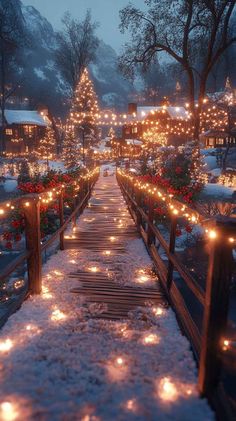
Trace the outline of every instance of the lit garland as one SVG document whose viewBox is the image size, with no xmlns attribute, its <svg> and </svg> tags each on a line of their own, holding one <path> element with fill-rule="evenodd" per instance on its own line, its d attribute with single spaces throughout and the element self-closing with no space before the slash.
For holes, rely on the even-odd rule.
<svg viewBox="0 0 236 421">
<path fill-rule="evenodd" d="M 200 224 L 204 229 L 205 232 L 211 240 L 213 240 L 220 236 L 220 233 L 213 229 L 204 228 L 204 224 L 205 225 L 212 220 L 208 220 L 204 219 L 199 213 L 188 206 L 179 202 L 174 198 L 172 194 L 165 193 L 158 188 L 148 183 L 143 183 L 132 176 L 127 174 L 120 170 L 118 170 L 118 174 L 133 184 L 133 186 L 144 192 L 150 197 L 154 198 L 165 203 L 166 207 L 172 215 L 178 218 L 183 218 L 192 224 L 196 225 Z M 231 236 L 227 238 L 228 242 L 233 245 L 236 243 L 236 237 Z"/>
<path fill-rule="evenodd" d="M 70 181 L 68 177 L 69 182 L 61 183 L 56 185 L 50 189 L 42 191 L 42 186 L 38 189 L 39 185 L 33 186 L 37 189 L 32 191 L 40 202 L 40 214 L 41 236 L 44 237 L 44 229 L 48 219 L 46 214 L 47 208 L 51 203 L 57 199 L 60 194 L 66 190 L 67 194 L 64 193 L 65 202 L 71 199 L 73 205 L 73 201 L 81 187 L 81 181 L 88 181 L 101 171 L 99 168 L 95 168 L 94 170 L 82 176 L 79 176 L 77 180 Z M 12 212 L 11 226 L 11 230 L 4 233 L 3 238 L 6 242 L 6 247 L 11 250 L 13 239 L 16 243 L 21 240 L 21 236 L 24 231 L 25 226 L 24 217 L 24 208 L 28 208 L 32 205 L 30 200 L 33 197 L 28 194 L 11 202 L 2 203 L 0 210 L 0 216 L 4 217 L 7 216 L 8 212 Z M 58 213 L 58 204 L 55 209 Z M 32 183 L 24 183 L 27 185 Z M 68 188 L 70 189 L 68 193 Z"/>
</svg>

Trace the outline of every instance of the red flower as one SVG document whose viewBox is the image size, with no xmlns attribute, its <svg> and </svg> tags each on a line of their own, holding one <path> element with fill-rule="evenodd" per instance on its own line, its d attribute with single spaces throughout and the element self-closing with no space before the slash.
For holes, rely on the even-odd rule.
<svg viewBox="0 0 236 421">
<path fill-rule="evenodd" d="M 20 241 L 22 237 L 21 236 L 20 234 L 16 234 L 15 237 L 15 241 L 18 242 Z"/>
<path fill-rule="evenodd" d="M 10 241 L 8 241 L 5 245 L 6 248 L 10 250 L 12 249 L 12 242 Z"/>
<path fill-rule="evenodd" d="M 176 236 L 179 237 L 183 234 L 182 233 L 181 229 L 176 229 Z"/>
<path fill-rule="evenodd" d="M 13 220 L 11 223 L 12 227 L 16 229 L 20 227 L 19 226 L 21 225 L 21 222 L 18 220 Z"/>
<path fill-rule="evenodd" d="M 165 211 L 160 207 L 158 207 L 154 209 L 154 212 L 160 215 L 164 215 L 165 213 Z"/>
<path fill-rule="evenodd" d="M 185 228 L 185 229 L 187 233 L 191 233 L 193 229 L 190 225 L 187 225 Z"/>
<path fill-rule="evenodd" d="M 8 232 L 5 232 L 3 235 L 3 239 L 8 241 L 12 240 L 12 233 Z"/>
<path fill-rule="evenodd" d="M 179 165 L 177 168 L 176 166 L 175 173 L 177 174 L 181 174 L 183 171 L 181 167 Z"/>
</svg>

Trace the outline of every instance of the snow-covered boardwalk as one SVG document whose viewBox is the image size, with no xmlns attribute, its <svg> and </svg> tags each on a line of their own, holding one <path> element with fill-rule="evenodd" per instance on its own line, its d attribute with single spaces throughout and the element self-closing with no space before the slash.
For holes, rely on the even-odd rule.
<svg viewBox="0 0 236 421">
<path fill-rule="evenodd" d="M 152 420 L 172 420 L 185 421 L 213 420 L 214 416 L 206 402 L 198 396 L 196 385 L 196 368 L 188 341 L 181 335 L 173 311 L 162 306 L 163 299 L 152 270 L 152 263 L 130 217 L 114 176 L 105 178 L 101 176 L 87 208 L 79 220 L 77 230 L 69 232 L 66 242 L 68 249 L 53 256 L 44 267 L 42 296 L 34 296 L 24 303 L 20 311 L 11 317 L 0 333 L 0 421 L 24 420 L 49 421 Z M 107 297 L 106 290 L 112 298 L 111 302 Z M 99 294 L 99 282 L 102 288 Z M 94 228 L 100 226 L 99 232 Z M 150 298 L 152 290 L 154 299 Z"/>
</svg>

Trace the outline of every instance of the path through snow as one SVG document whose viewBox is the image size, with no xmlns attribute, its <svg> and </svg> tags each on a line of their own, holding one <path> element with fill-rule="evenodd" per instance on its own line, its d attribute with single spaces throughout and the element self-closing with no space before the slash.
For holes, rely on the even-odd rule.
<svg viewBox="0 0 236 421">
<path fill-rule="evenodd" d="M 206 401 L 199 398 L 196 387 L 196 367 L 187 339 L 181 335 L 173 311 L 162 308 L 156 308 L 150 303 L 144 308 L 140 308 L 131 313 L 129 319 L 119 322 L 94 319 L 94 315 L 103 310 L 97 304 L 87 305 L 84 298 L 70 293 L 71 288 L 78 286 L 78 281 L 68 278 L 69 273 L 91 264 L 91 257 L 87 251 L 68 250 L 54 255 L 44 267 L 43 284 L 43 294 L 29 299 L 16 314 L 12 316 L 0 333 L 0 421 L 108 421 L 112 420 L 127 421 L 157 420 L 198 421 L 214 420 L 214 416 Z M 141 240 L 134 239 L 127 246 L 127 257 L 120 262 L 120 256 L 114 256 L 114 267 L 122 262 L 122 271 L 127 283 L 132 284 L 132 273 L 139 269 L 150 270 L 151 262 Z M 91 210 L 87 208 L 79 221 L 79 227 L 84 227 L 91 216 Z M 124 220 L 128 218 L 122 196 L 120 196 L 120 206 L 124 215 Z M 100 267 L 106 269 L 106 256 L 98 256 Z M 101 188 L 107 181 L 101 176 L 98 184 Z M 91 200 L 96 197 L 96 189 Z M 133 274 L 135 288 L 137 283 Z M 111 180 L 116 183 L 114 176 Z"/>
</svg>

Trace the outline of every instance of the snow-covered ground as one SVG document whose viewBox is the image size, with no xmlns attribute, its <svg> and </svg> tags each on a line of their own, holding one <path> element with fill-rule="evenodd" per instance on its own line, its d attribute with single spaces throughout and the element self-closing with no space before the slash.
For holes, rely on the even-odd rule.
<svg viewBox="0 0 236 421">
<path fill-rule="evenodd" d="M 108 421 L 112 420 L 127 421 L 159 420 L 198 421 L 214 420 L 214 416 L 206 401 L 200 398 L 197 391 L 197 374 L 195 364 L 189 343 L 179 330 L 173 311 L 169 309 L 154 307 L 152 303 L 147 303 L 147 307 L 137 309 L 131 313 L 128 319 L 118 322 L 94 319 L 95 315 L 104 311 L 99 304 L 89 304 L 78 294 L 71 294 L 70 289 L 78 286 L 78 281 L 68 277 L 69 273 L 93 264 L 94 257 L 101 270 L 107 270 L 107 256 L 91 255 L 85 250 L 67 250 L 54 255 L 43 268 L 43 292 L 41 296 L 34 296 L 27 300 L 19 311 L 11 317 L 0 333 L 0 421 L 72 421 Z M 120 263 L 120 255 L 115 256 L 108 269 L 112 270 L 119 262 L 124 281 L 137 286 L 135 272 L 141 269 L 148 272 L 151 267 L 151 261 L 140 239 L 133 239 L 127 246 L 127 254 Z M 77 224 L 84 229 L 91 219 L 91 209 L 87 208 Z M 127 221 L 127 210 L 121 196 L 121 220 Z M 99 183 L 106 183 L 107 177 L 103 177 Z M 90 201 L 95 201 L 96 190 Z"/>
</svg>

